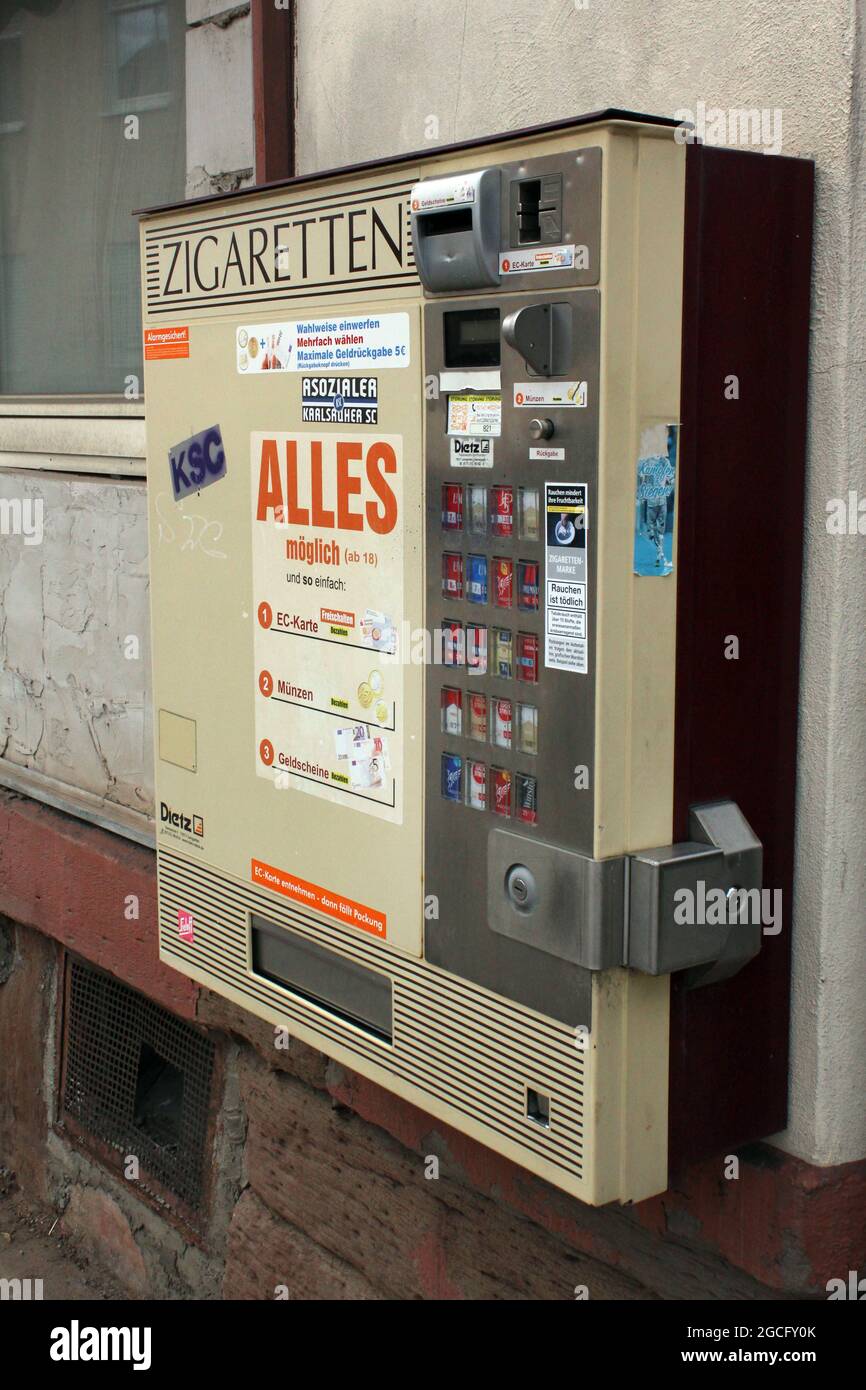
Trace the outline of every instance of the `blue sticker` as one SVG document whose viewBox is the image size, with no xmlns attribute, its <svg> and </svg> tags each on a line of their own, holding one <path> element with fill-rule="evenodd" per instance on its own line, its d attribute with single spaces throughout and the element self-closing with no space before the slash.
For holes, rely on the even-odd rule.
<svg viewBox="0 0 866 1390">
<path fill-rule="evenodd" d="M 223 478 L 226 474 L 226 460 L 220 427 L 215 425 L 172 447 L 169 452 L 169 463 L 174 501 L 180 501 L 187 496 Z"/>
<path fill-rule="evenodd" d="M 673 533 L 674 529 L 678 426 L 673 424 L 647 426 L 641 433 L 640 449 L 637 470 L 633 569 L 636 575 L 648 577 L 666 576 L 673 570 Z"/>
</svg>

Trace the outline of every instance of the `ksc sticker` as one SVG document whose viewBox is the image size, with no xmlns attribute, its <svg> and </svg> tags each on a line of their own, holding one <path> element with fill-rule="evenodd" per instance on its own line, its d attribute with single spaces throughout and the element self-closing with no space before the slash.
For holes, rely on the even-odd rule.
<svg viewBox="0 0 866 1390">
<path fill-rule="evenodd" d="M 226 473 L 226 461 L 220 426 L 214 425 L 172 447 L 169 452 L 169 463 L 174 501 L 180 501 L 188 495 L 222 479 Z"/>
</svg>

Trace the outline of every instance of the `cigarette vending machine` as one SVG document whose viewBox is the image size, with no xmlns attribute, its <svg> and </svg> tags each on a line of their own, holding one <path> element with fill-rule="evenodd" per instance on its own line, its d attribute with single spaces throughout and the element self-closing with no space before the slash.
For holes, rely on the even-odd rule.
<svg viewBox="0 0 866 1390">
<path fill-rule="evenodd" d="M 785 1123 L 788 964 L 812 167 L 808 163 L 690 145 L 669 121 L 612 112 L 144 213 L 141 229 L 148 436 L 161 959 L 586 1202 L 633 1201 L 664 1190 L 679 1163 L 772 1133 Z"/>
</svg>

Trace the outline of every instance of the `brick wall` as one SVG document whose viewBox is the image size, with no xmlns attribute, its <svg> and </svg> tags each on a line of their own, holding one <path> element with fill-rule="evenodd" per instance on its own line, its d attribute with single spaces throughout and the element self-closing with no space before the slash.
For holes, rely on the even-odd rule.
<svg viewBox="0 0 866 1390">
<path fill-rule="evenodd" d="M 2 794 L 0 801 L 0 995 L 0 1168 L 12 1171 L 21 1190 L 61 1214 L 62 1228 L 95 1258 L 105 1260 L 132 1296 L 250 1299 L 294 1298 L 571 1299 L 584 1290 L 590 1298 L 761 1298 L 822 1292 L 827 1279 L 859 1267 L 866 1235 L 866 1164 L 817 1170 L 763 1144 L 741 1154 L 738 1180 L 725 1179 L 723 1156 L 688 1172 L 675 1190 L 633 1208 L 590 1209 L 298 1042 L 284 1049 L 270 1026 L 159 965 L 156 955 L 153 856 L 144 850 L 22 798 Z M 72 949 L 207 1031 L 218 1047 L 211 1196 L 199 1233 L 143 1198 L 72 1136 L 55 1127 L 57 1082 L 56 1004 L 64 946 Z M 139 917 L 130 922 L 122 910 L 131 893 L 139 900 Z"/>
</svg>

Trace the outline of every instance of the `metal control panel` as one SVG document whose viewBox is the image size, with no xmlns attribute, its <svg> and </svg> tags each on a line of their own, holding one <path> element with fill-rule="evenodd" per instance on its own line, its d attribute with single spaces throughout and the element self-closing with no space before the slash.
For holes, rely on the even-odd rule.
<svg viewBox="0 0 866 1390">
<path fill-rule="evenodd" d="M 486 872 L 489 839 L 504 830 L 553 849 L 593 856 L 593 798 L 575 794 L 576 775 L 594 784 L 596 528 L 598 455 L 600 306 L 598 289 L 552 292 L 545 288 L 531 294 L 438 300 L 424 306 L 425 346 L 429 373 L 440 389 L 427 403 L 426 462 L 427 610 L 432 628 L 441 634 L 441 663 L 432 669 L 426 692 L 425 880 L 443 904 L 439 919 L 426 925 L 426 955 L 440 965 L 568 1019 L 574 1016 L 574 999 L 587 986 L 577 967 L 564 967 L 561 959 L 488 929 Z M 538 377 L 505 335 L 507 318 L 541 306 L 558 311 L 567 343 L 559 376 Z M 487 366 L 476 367 L 483 341 Z M 543 875 L 555 872 L 549 859 Z"/>
<path fill-rule="evenodd" d="M 573 922 L 594 846 L 592 797 L 575 795 L 575 778 L 595 781 L 595 627 L 600 359 L 600 294 L 601 150 L 592 147 L 580 153 L 532 158 L 449 180 L 422 181 L 412 192 L 413 232 L 425 291 L 424 330 L 428 381 L 425 461 L 427 611 L 442 651 L 426 691 L 425 882 L 437 893 L 442 911 L 425 929 L 425 954 L 430 961 L 572 1023 L 591 1021 L 591 976 L 575 958 Z M 494 286 L 487 271 L 471 279 L 469 264 L 497 268 Z M 458 283 L 452 271 L 457 256 L 464 266 Z M 487 293 L 450 297 L 455 288 Z M 475 252 L 461 256 L 461 240 Z"/>
</svg>

